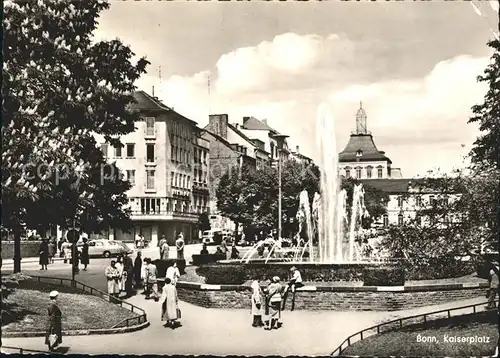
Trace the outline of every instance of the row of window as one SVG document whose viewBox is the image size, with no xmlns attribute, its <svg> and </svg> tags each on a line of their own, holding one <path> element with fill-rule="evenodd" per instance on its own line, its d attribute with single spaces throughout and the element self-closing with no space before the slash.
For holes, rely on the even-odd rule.
<svg viewBox="0 0 500 358">
<path fill-rule="evenodd" d="M 206 152 L 201 149 L 197 148 L 194 148 L 194 162 L 198 164 L 207 164 L 207 161 L 208 153 L 204 153 Z"/>
<path fill-rule="evenodd" d="M 134 158 L 135 156 L 135 144 L 131 143 L 127 143 L 125 146 L 125 154 L 127 158 Z M 105 158 L 109 158 L 110 157 L 108 152 L 109 144 L 107 143 L 103 143 L 100 147 L 103 154 Z M 117 158 L 122 158 L 123 154 L 123 147 L 114 147 L 114 157 Z"/>
<path fill-rule="evenodd" d="M 353 173 L 355 178 L 361 179 L 362 177 L 362 168 L 356 168 L 354 172 Z M 366 178 L 371 179 L 372 177 L 372 172 L 373 168 L 371 167 L 367 167 L 366 170 Z M 378 168 L 377 171 L 377 177 L 379 178 L 383 178 L 383 168 Z M 349 169 L 345 169 L 345 177 L 347 178 L 351 177 L 351 170 Z"/>
<path fill-rule="evenodd" d="M 197 204 L 192 205 L 187 202 L 183 201 L 175 201 L 177 202 L 168 201 L 166 204 L 166 209 L 162 210 L 161 205 L 161 198 L 140 198 L 140 210 L 141 214 L 161 214 L 166 212 L 169 213 L 175 212 L 176 213 L 181 213 L 192 212 L 192 209 L 196 207 L 196 210 L 198 210 Z M 206 208 L 206 200 L 203 205 L 199 206 L 202 210 Z M 198 202 L 199 205 L 202 202 Z"/>
<path fill-rule="evenodd" d="M 185 174 L 173 172 L 171 172 L 171 186 L 173 187 L 185 189 L 190 189 L 191 177 Z"/>
<path fill-rule="evenodd" d="M 202 170 L 199 170 L 195 168 L 194 171 L 194 176 L 193 180 L 196 181 L 198 181 L 200 183 L 207 183 L 207 173 Z"/>
<path fill-rule="evenodd" d="M 178 147 L 172 144 L 171 149 L 171 161 L 175 163 L 180 163 L 191 164 L 191 153 L 189 149 L 185 149 L 181 147 Z"/>
<path fill-rule="evenodd" d="M 441 198 L 437 199 L 433 196 L 429 196 L 429 202 L 432 207 L 438 206 L 446 206 L 448 203 L 448 198 Z M 415 196 L 415 202 L 417 207 L 421 207 L 422 205 L 422 197 L 420 196 Z M 398 207 L 403 207 L 404 198 L 401 196 L 397 198 L 398 202 Z"/>
</svg>

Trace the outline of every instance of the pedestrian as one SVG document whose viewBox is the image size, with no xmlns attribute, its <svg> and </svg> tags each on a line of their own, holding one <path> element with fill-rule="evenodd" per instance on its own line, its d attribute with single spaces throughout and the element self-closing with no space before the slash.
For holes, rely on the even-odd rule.
<svg viewBox="0 0 500 358">
<path fill-rule="evenodd" d="M 236 247 L 236 244 L 234 243 L 233 242 L 231 250 L 231 254 L 230 258 L 233 259 L 238 259 L 239 257 L 239 251 Z"/>
<path fill-rule="evenodd" d="M 226 257 L 224 258 L 228 259 L 227 254 L 228 256 L 228 250 L 227 245 L 226 238 L 223 238 L 220 245 L 221 249 L 221 250 Z"/>
<path fill-rule="evenodd" d="M 162 309 L 161 320 L 166 322 L 165 327 L 171 327 L 172 329 L 176 327 L 176 321 L 181 318 L 180 315 L 180 310 L 178 304 L 178 300 L 177 291 L 175 285 L 171 282 L 170 278 L 165 278 L 165 284 L 162 291 L 161 301 Z"/>
<path fill-rule="evenodd" d="M 148 287 L 146 283 L 146 279 L 147 275 L 146 271 L 147 263 L 149 259 L 147 257 L 143 259 L 143 262 L 141 272 L 141 278 L 144 285 L 144 289 L 142 293 L 142 294 L 147 295 L 148 293 Z"/>
<path fill-rule="evenodd" d="M 116 261 L 116 265 L 115 265 L 119 273 L 119 284 L 118 282 L 120 292 L 125 291 L 125 278 L 126 274 L 124 274 L 124 269 L 122 256 L 120 255 L 118 255 Z"/>
<path fill-rule="evenodd" d="M 165 245 L 167 242 L 167 241 L 164 235 L 162 235 L 161 239 L 158 243 L 159 250 L 160 254 L 160 260 L 164 260 L 165 258 L 164 256 L 165 252 Z M 168 254 L 167 253 L 166 257 L 167 259 L 168 258 Z M 168 251 L 168 245 L 167 243 L 167 248 L 166 248 Z"/>
<path fill-rule="evenodd" d="M 54 263 L 54 257 L 56 254 L 57 248 L 56 244 L 55 239 L 51 237 L 49 240 L 48 245 L 48 251 L 49 259 L 49 263 Z"/>
<path fill-rule="evenodd" d="M 253 320 L 252 327 L 263 327 L 264 325 L 262 319 L 262 308 L 263 310 L 262 303 L 263 299 L 262 298 L 262 291 L 259 284 L 259 280 L 254 280 L 251 285 L 252 290 L 251 303 L 251 313 L 253 316 Z"/>
<path fill-rule="evenodd" d="M 182 233 L 179 233 L 178 238 L 176 241 L 177 256 L 177 260 L 184 260 L 184 247 L 185 245 L 183 235 Z"/>
<path fill-rule="evenodd" d="M 134 265 L 133 269 L 134 275 L 135 287 L 136 289 L 142 287 L 142 255 L 141 251 L 138 251 L 136 257 L 134 261 Z"/>
<path fill-rule="evenodd" d="M 39 249 L 39 264 L 41 265 L 41 269 L 39 270 L 47 270 L 47 266 L 49 262 L 49 251 L 48 240 L 44 238 L 40 244 Z"/>
<path fill-rule="evenodd" d="M 118 270 L 116 267 L 116 262 L 115 260 L 111 260 L 110 265 L 105 270 L 105 274 L 107 281 L 108 293 L 110 296 L 110 302 L 116 302 L 114 299 L 118 298 L 120 292 L 119 287 L 119 283 L 120 275 Z"/>
<path fill-rule="evenodd" d="M 141 249 L 141 235 L 140 233 L 136 235 L 135 242 L 135 248 L 137 249 Z"/>
<path fill-rule="evenodd" d="M 146 299 L 150 299 L 151 292 L 152 292 L 154 300 L 157 301 L 159 300 L 159 298 L 157 280 L 157 267 L 153 264 L 152 263 L 150 258 L 146 258 L 145 273 L 145 280 L 147 289 L 146 294 Z"/>
<path fill-rule="evenodd" d="M 288 285 L 285 290 L 283 299 L 282 310 L 285 310 L 286 301 L 288 296 L 289 291 L 291 291 L 293 296 L 292 298 L 292 302 L 291 311 L 295 310 L 294 309 L 295 299 L 295 295 L 296 289 L 304 286 L 303 282 L 302 281 L 302 277 L 300 272 L 294 265 L 290 270 L 292 274 L 292 277 L 289 282 Z"/>
<path fill-rule="evenodd" d="M 64 239 L 62 237 L 58 240 L 57 245 L 57 246 L 59 253 L 59 257 L 62 258 L 63 258 L 64 252 L 63 254 L 62 245 L 64 243 Z"/>
<path fill-rule="evenodd" d="M 48 318 L 45 337 L 45 342 L 48 346 L 49 351 L 53 351 L 58 346 L 62 343 L 62 312 L 57 304 L 58 292 L 53 290 L 49 295 L 50 299 L 50 303 L 47 310 L 48 314 Z"/>
<path fill-rule="evenodd" d="M 174 262 L 168 268 L 166 272 L 166 278 L 170 279 L 173 285 L 175 286 L 177 282 L 180 277 L 180 272 L 177 266 L 177 264 L 178 263 Z"/>
<path fill-rule="evenodd" d="M 63 253 L 64 263 L 67 263 L 71 261 L 71 252 L 72 244 L 66 239 L 65 239 L 61 247 Z"/>
<path fill-rule="evenodd" d="M 84 266 L 83 270 L 86 271 L 89 263 L 89 246 L 87 238 L 83 238 L 83 244 L 81 248 L 80 259 L 82 265 L 84 265 Z"/>
<path fill-rule="evenodd" d="M 496 296 L 499 292 L 499 265 L 498 261 L 493 261 L 492 264 L 491 268 L 489 272 L 489 283 L 488 298 L 488 302 L 487 309 L 492 309 L 496 308 L 495 300 Z"/>
<path fill-rule="evenodd" d="M 202 249 L 200 252 L 200 255 L 208 255 L 209 253 L 207 247 L 207 245 L 205 244 L 203 244 Z"/>
<path fill-rule="evenodd" d="M 281 326 L 281 321 L 280 323 L 281 315 L 281 304 L 282 296 L 281 298 L 282 287 L 280 283 L 280 279 L 278 276 L 274 276 L 271 283 L 267 288 L 267 295 L 266 299 L 267 303 L 267 315 L 265 328 L 266 330 L 277 329 Z"/>
<path fill-rule="evenodd" d="M 124 253 L 123 260 L 123 271 L 125 282 L 124 286 L 127 297 L 131 296 L 132 294 L 132 283 L 134 271 L 133 272 L 134 269 L 132 260 L 128 254 L 129 253 Z"/>
</svg>

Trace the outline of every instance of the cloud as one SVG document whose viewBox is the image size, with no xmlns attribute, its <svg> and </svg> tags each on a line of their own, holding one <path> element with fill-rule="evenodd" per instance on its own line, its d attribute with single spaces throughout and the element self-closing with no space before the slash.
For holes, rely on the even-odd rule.
<svg viewBox="0 0 500 358">
<path fill-rule="evenodd" d="M 413 79 L 352 86 L 332 94 L 331 98 L 333 106 L 345 106 L 352 102 L 351 108 L 362 99 L 368 115 L 368 127 L 382 137 L 389 137 L 401 144 L 408 142 L 420 142 L 424 144 L 437 141 L 442 142 L 454 142 L 469 138 L 471 134 L 475 134 L 475 127 L 466 123 L 470 114 L 470 108 L 481 100 L 486 90 L 484 84 L 477 83 L 476 78 L 488 64 L 488 58 L 475 58 L 467 56 L 459 56 L 449 60 L 439 62 L 428 75 L 420 79 Z"/>
<path fill-rule="evenodd" d="M 261 93 L 272 87 L 276 88 L 280 85 L 290 84 L 290 78 L 305 75 L 315 68 L 326 58 L 331 58 L 331 52 L 336 48 L 345 50 L 345 40 L 334 34 L 324 37 L 315 34 L 303 35 L 292 33 L 285 33 L 275 37 L 272 41 L 264 41 L 255 46 L 240 48 L 221 56 L 216 65 L 217 71 L 217 80 L 216 85 L 218 93 L 234 96 L 244 93 L 255 92 Z"/>
</svg>

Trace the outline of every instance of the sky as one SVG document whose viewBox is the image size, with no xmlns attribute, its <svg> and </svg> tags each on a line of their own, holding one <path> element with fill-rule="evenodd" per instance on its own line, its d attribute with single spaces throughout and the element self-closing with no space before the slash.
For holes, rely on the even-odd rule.
<svg viewBox="0 0 500 358">
<path fill-rule="evenodd" d="M 355 125 L 355 116 L 361 101 L 368 117 L 368 127 L 379 150 L 385 151 L 395 167 L 400 167 L 404 177 L 410 178 L 438 168 L 445 172 L 463 164 L 463 158 L 479 133 L 476 124 L 467 124 L 473 104 L 481 103 L 487 90 L 486 84 L 477 82 L 477 76 L 482 74 L 492 53 L 486 43 L 494 37 L 492 29 L 497 29 L 498 15 L 487 1 L 475 2 L 476 9 L 467 2 L 458 1 L 408 2 L 203 2 L 112 1 L 110 9 L 102 13 L 99 26 L 94 35 L 97 40 L 121 39 L 139 57 L 145 56 L 151 63 L 146 74 L 137 83 L 138 88 L 154 94 L 166 104 L 203 127 L 207 124 L 209 114 L 228 113 L 230 123 L 241 123 L 244 115 L 267 120 L 269 125 L 281 133 L 289 135 L 289 146 L 314 159 L 319 158 L 316 137 L 323 133 L 315 127 L 318 107 L 325 103 L 335 124 L 336 135 L 332 142 L 339 152 L 344 148 Z"/>
</svg>

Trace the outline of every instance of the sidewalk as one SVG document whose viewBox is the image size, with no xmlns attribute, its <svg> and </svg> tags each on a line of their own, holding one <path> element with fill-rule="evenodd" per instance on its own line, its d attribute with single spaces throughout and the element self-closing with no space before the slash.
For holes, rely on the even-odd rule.
<svg viewBox="0 0 500 358">
<path fill-rule="evenodd" d="M 160 304 L 146 299 L 141 294 L 126 300 L 146 310 L 151 326 L 138 332 L 115 335 L 83 336 L 63 337 L 63 347 L 70 347 L 69 354 L 158 354 L 203 355 L 329 355 L 348 336 L 370 326 L 396 318 L 436 311 L 486 301 L 482 297 L 450 303 L 394 312 L 346 311 L 283 311 L 283 327 L 278 330 L 269 331 L 251 327 L 251 316 L 249 310 L 208 309 L 181 302 L 179 304 L 182 311 L 182 326 L 174 330 L 164 328 L 160 318 Z M 3 338 L 4 345 L 37 350 L 45 350 L 43 337 L 35 338 Z"/>
</svg>

